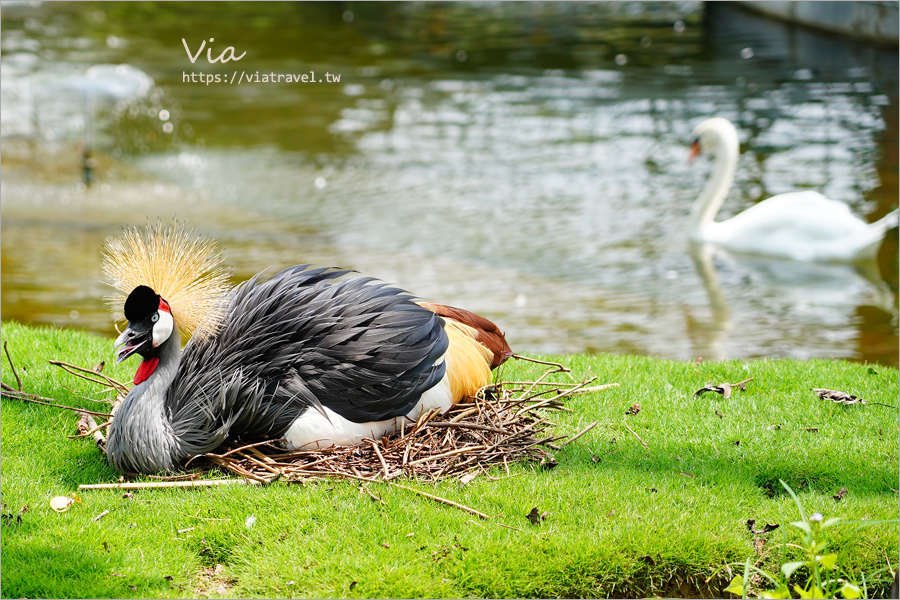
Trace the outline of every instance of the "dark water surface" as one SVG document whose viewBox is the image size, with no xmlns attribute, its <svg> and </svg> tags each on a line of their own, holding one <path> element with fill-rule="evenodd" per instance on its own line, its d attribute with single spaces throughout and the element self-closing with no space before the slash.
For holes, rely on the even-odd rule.
<svg viewBox="0 0 900 600">
<path fill-rule="evenodd" d="M 218 240 L 238 282 L 261 270 L 304 262 L 348 267 L 398 284 L 427 299 L 472 309 L 500 323 L 515 350 L 527 352 L 630 352 L 675 358 L 842 357 L 898 365 L 898 246 L 895 228 L 874 263 L 856 268 L 753 259 L 689 246 L 686 237 L 689 210 L 709 172 L 708 161 L 687 165 L 691 128 L 710 115 L 728 116 L 738 127 L 743 149 L 735 183 L 719 218 L 729 217 L 773 194 L 809 188 L 848 204 L 870 222 L 898 205 L 898 49 L 863 46 L 770 21 L 719 3 L 595 3 L 409 4 L 351 3 L 86 3 L 2 4 L 0 115 L 2 119 L 2 318 L 114 333 L 99 269 L 100 246 L 125 225 L 175 216 Z M 190 83 L 191 73 L 222 79 L 314 72 L 315 83 Z M 203 53 L 191 64 L 181 38 L 195 53 L 205 39 L 214 59 L 230 45 L 242 60 L 211 65 Z M 92 148 L 91 186 L 84 185 L 84 144 Z"/>
</svg>

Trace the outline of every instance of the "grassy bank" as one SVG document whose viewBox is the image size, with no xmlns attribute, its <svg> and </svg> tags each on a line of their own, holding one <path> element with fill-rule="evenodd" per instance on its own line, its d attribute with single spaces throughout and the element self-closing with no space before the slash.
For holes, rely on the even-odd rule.
<svg viewBox="0 0 900 600">
<path fill-rule="evenodd" d="M 558 466 L 550 471 L 518 466 L 470 482 L 404 483 L 487 513 L 488 521 L 395 487 L 368 486 L 383 504 L 349 481 L 257 488 L 238 486 L 191 490 L 142 490 L 125 499 L 119 490 L 86 491 L 68 512 L 57 514 L 47 504 L 53 496 L 72 494 L 79 483 L 114 482 L 118 477 L 89 440 L 69 440 L 78 418 L 71 412 L 4 399 L 2 405 L 2 512 L 14 514 L 27 505 L 21 524 L 3 525 L 2 596 L 7 597 L 388 597 L 726 596 L 727 572 L 707 584 L 705 579 L 725 563 L 750 558 L 773 573 L 794 553 L 782 554 L 782 542 L 799 539 L 797 508 L 777 482 L 781 478 L 794 488 L 808 511 L 849 520 L 897 519 L 898 410 L 872 403 L 898 404 L 898 370 L 836 361 L 781 361 L 677 362 L 630 356 L 556 356 L 577 376 L 598 375 L 598 383 L 618 382 L 622 387 L 569 399 L 573 412 L 554 416 L 560 433 L 574 434 L 595 420 L 598 426 L 556 454 Z M 26 391 L 103 412 L 96 387 L 46 364 L 50 358 L 88 366 L 107 360 L 106 374 L 128 381 L 136 365 L 112 365 L 111 341 L 78 332 L 4 324 L 3 331 Z M 848 574 L 870 573 L 898 561 L 897 523 L 856 530 L 851 526 L 829 529 L 829 549 L 839 554 L 839 567 Z M 815 397 L 810 388 L 840 389 L 868 400 L 866 405 L 841 406 Z M 510 361 L 501 374 L 504 380 L 533 379 L 543 371 L 537 364 Z M 709 382 L 737 382 L 752 377 L 744 392 L 736 389 L 727 400 L 717 393 L 693 394 Z M 758 536 L 748 531 L 746 520 L 782 525 L 778 530 Z M 534 507 L 551 514 L 535 526 L 525 516 Z M 16 385 L 4 356 L 2 381 Z M 767 540 L 759 553 L 753 542 L 758 537 Z M 625 415 L 637 403 L 638 414 Z"/>
</svg>

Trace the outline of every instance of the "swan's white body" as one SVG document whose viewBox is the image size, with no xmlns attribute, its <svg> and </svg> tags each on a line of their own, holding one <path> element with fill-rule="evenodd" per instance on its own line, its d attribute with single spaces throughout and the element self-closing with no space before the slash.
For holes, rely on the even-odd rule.
<svg viewBox="0 0 900 600">
<path fill-rule="evenodd" d="M 720 222 L 714 220 L 733 182 L 739 151 L 737 134 L 732 124 L 724 118 L 711 118 L 700 124 L 693 132 L 701 150 L 714 152 L 716 157 L 712 175 L 692 208 L 690 237 L 695 241 L 712 243 L 734 252 L 772 256 L 807 262 L 854 262 L 873 259 L 886 232 L 897 223 L 898 211 L 893 212 L 875 223 L 869 224 L 852 214 L 845 203 L 828 199 L 816 192 L 809 191 L 781 194 L 762 201 L 730 219 Z"/>
</svg>

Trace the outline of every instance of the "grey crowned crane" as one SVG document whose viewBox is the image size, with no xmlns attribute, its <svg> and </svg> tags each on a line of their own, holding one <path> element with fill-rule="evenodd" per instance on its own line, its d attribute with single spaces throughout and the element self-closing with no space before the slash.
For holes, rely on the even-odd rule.
<svg viewBox="0 0 900 600">
<path fill-rule="evenodd" d="M 137 353 L 142 358 L 132 388 L 115 412 L 105 445 L 109 461 L 120 471 L 138 473 L 173 472 L 188 458 L 212 451 L 228 441 L 248 443 L 279 438 L 291 449 L 356 444 L 366 437 L 377 439 L 398 429 L 401 423 L 435 407 L 443 411 L 492 381 L 491 370 L 512 355 L 503 335 L 489 320 L 461 309 L 416 302 L 408 292 L 369 278 L 341 278 L 347 271 L 298 265 L 263 279 L 262 273 L 231 289 L 212 241 L 197 238 L 178 225 L 130 229 L 107 242 L 103 268 L 110 284 L 123 293 L 114 302 L 123 307 L 128 326 L 115 342 L 117 363 Z M 192 334 L 183 351 L 180 334 Z"/>
</svg>

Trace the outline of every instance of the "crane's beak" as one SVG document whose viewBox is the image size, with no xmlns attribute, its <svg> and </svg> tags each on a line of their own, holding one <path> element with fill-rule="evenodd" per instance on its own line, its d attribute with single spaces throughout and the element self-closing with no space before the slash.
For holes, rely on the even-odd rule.
<svg viewBox="0 0 900 600">
<path fill-rule="evenodd" d="M 141 351 L 152 347 L 152 327 L 143 322 L 133 323 L 129 322 L 129 326 L 126 329 L 116 340 L 113 347 L 116 348 L 116 362 L 120 363 L 134 354 Z"/>
</svg>

